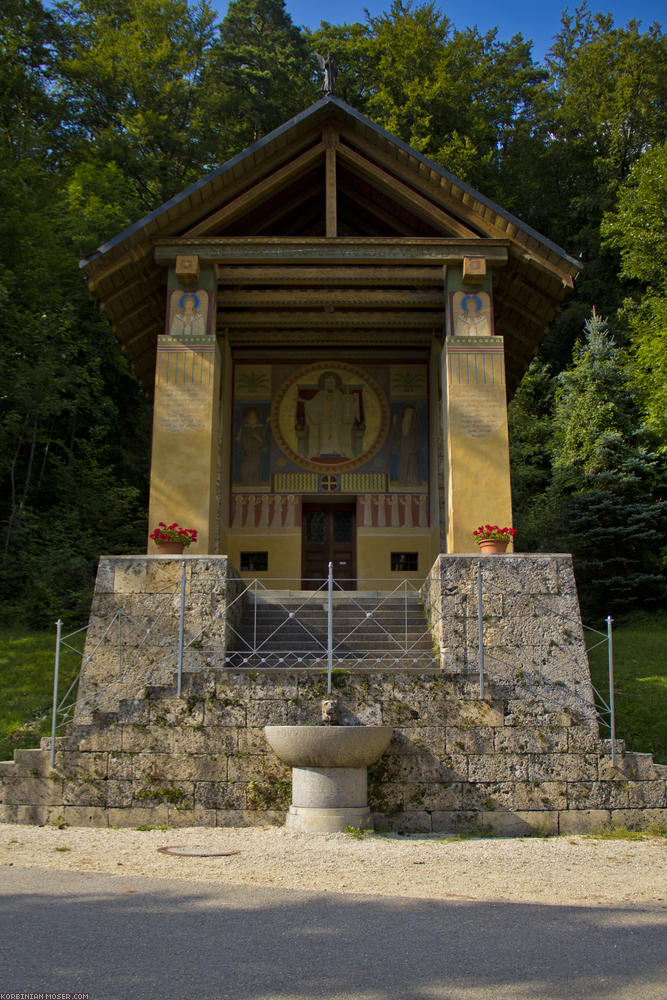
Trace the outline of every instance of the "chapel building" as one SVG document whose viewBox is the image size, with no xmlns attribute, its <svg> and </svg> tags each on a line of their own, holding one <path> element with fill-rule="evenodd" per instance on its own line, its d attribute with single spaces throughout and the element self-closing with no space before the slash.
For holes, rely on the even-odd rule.
<svg viewBox="0 0 667 1000">
<path fill-rule="evenodd" d="M 308 589 L 320 585 L 330 562 L 342 587 L 386 589 L 393 579 L 424 578 L 438 553 L 475 552 L 472 530 L 481 522 L 512 523 L 506 405 L 581 266 L 559 247 L 335 97 L 327 96 L 101 247 L 82 267 L 144 389 L 155 400 L 148 530 L 163 520 L 199 530 L 192 554 L 227 554 L 244 577 L 267 578 L 277 586 Z"/>
</svg>

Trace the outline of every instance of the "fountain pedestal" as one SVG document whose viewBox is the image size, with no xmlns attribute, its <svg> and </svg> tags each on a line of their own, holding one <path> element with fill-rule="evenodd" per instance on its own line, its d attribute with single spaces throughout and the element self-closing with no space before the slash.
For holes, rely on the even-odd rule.
<svg viewBox="0 0 667 1000">
<path fill-rule="evenodd" d="M 292 801 L 286 823 L 288 829 L 306 832 L 341 832 L 348 826 L 366 829 L 372 828 L 371 816 L 367 800 L 367 766 L 378 760 L 389 744 L 392 734 L 392 727 L 298 726 L 266 726 L 265 733 L 268 743 L 281 760 L 292 767 Z"/>
</svg>

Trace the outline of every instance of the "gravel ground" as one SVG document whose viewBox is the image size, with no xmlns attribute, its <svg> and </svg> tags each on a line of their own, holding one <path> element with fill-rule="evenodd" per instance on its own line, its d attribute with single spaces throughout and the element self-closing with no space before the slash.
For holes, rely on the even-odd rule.
<svg viewBox="0 0 667 1000">
<path fill-rule="evenodd" d="M 190 828 L 143 831 L 134 830 L 39 827 L 4 824 L 0 827 L 0 865 L 111 873 L 125 878 L 137 875 L 223 884 L 398 896 L 418 898 L 533 902 L 574 905 L 667 904 L 667 841 L 656 837 L 640 841 L 599 840 L 578 836 L 543 839 L 482 839 L 460 840 L 446 837 L 368 836 L 358 840 L 347 834 L 306 835 L 275 828 Z M 186 857 L 160 853 L 162 847 L 183 847 L 193 852 L 229 854 L 217 857 Z"/>
</svg>

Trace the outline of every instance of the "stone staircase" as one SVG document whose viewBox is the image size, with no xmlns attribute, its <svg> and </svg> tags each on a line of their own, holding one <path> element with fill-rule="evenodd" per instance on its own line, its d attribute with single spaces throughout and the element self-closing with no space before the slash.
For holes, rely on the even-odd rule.
<svg viewBox="0 0 667 1000">
<path fill-rule="evenodd" d="M 336 592 L 333 596 L 333 662 L 335 667 L 349 669 L 358 665 L 386 670 L 434 669 L 440 665 L 440 655 L 434 643 L 422 605 L 416 593 L 357 591 L 353 592 Z M 227 668 L 244 667 L 317 668 L 326 666 L 328 638 L 328 597 L 327 592 L 262 590 L 248 595 L 243 617 L 233 636 L 225 658 Z"/>
</svg>

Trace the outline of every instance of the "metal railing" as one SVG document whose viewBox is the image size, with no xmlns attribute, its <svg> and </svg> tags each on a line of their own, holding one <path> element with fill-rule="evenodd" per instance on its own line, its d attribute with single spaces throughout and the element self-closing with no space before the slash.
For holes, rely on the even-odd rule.
<svg viewBox="0 0 667 1000">
<path fill-rule="evenodd" d="M 299 588 L 292 591 L 273 589 L 268 584 L 298 582 L 285 580 L 235 579 L 233 599 L 224 598 L 207 619 L 188 635 L 186 560 L 182 561 L 180 580 L 151 595 L 135 595 L 137 601 L 150 599 L 150 614 L 119 609 L 108 618 L 93 645 L 90 641 L 81 665 L 96 664 L 109 675 L 109 662 L 116 663 L 116 677 L 105 686 L 114 693 L 129 672 L 144 683 L 165 682 L 164 677 L 176 668 L 176 696 L 181 697 L 186 655 L 196 655 L 201 666 L 256 669 L 265 668 L 327 670 L 327 693 L 331 692 L 334 669 L 377 666 L 385 669 L 445 667 L 444 655 L 433 635 L 446 623 L 444 614 L 426 596 L 427 590 L 420 581 L 402 579 L 386 590 L 357 591 L 344 589 L 352 581 L 335 579 L 331 562 L 326 580 L 298 581 Z M 487 664 L 513 666 L 485 647 L 484 597 L 494 596 L 493 583 L 483 578 L 483 560 L 477 560 L 473 586 L 476 610 L 476 657 L 472 641 L 468 647 L 467 673 L 477 672 L 479 699 L 484 699 Z M 61 620 L 57 622 L 51 729 L 51 759 L 53 764 L 56 732 L 73 719 L 75 699 L 69 700 L 79 677 L 72 682 L 61 699 L 58 692 L 61 649 L 77 650 L 69 642 L 76 635 L 88 632 L 89 625 L 63 636 Z M 617 763 L 614 707 L 612 619 L 608 617 L 606 634 L 590 628 L 603 638 L 586 650 L 586 654 L 604 643 L 608 643 L 609 679 L 608 701 L 594 688 L 600 706 L 598 721 L 610 730 L 612 762 Z M 146 645 L 160 649 L 159 661 L 137 669 Z M 207 633 L 225 616 L 224 641 L 212 641 Z M 261 604 L 274 615 L 268 626 L 260 621 Z M 124 641 L 127 630 L 133 630 L 133 642 L 129 649 Z M 294 643 L 295 627 L 302 638 L 302 649 Z M 303 582 L 312 584 L 313 590 L 302 591 Z M 171 626 L 178 610 L 178 626 Z M 572 619 L 572 625 L 581 626 L 580 620 Z M 324 617 L 314 612 L 317 604 Z M 387 584 L 386 579 L 369 582 Z M 546 605 L 544 613 L 554 613 Z"/>
</svg>

